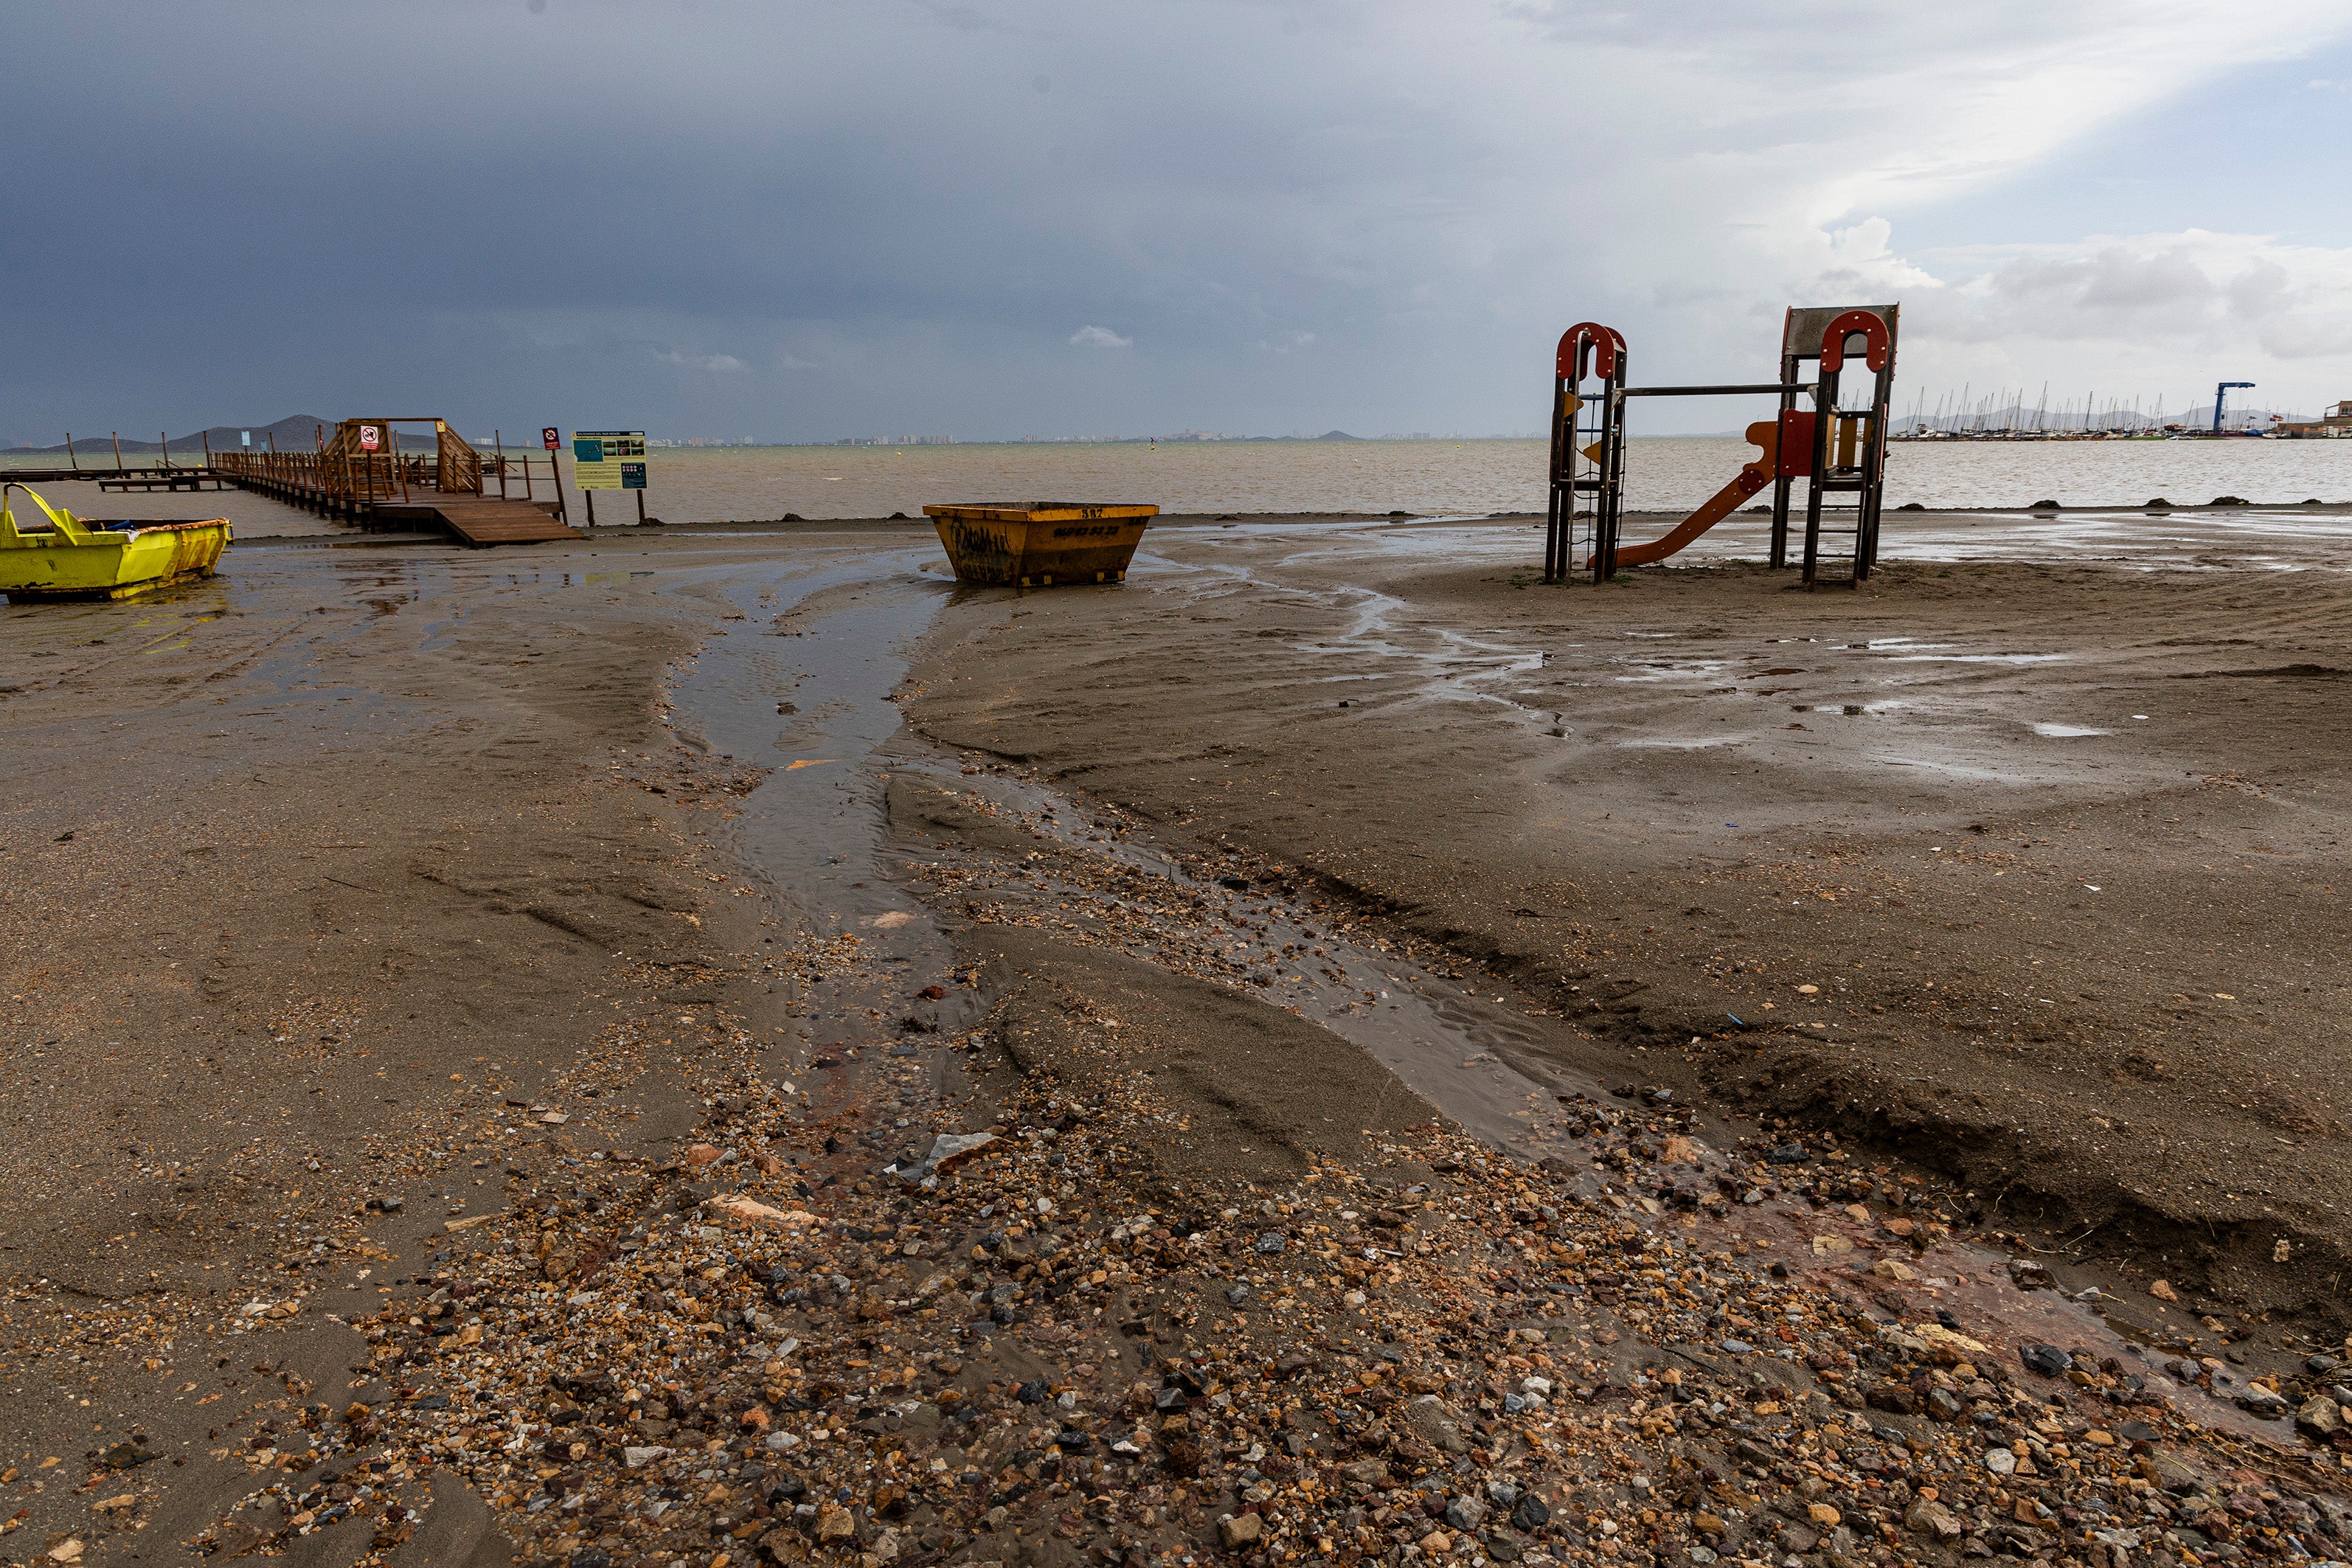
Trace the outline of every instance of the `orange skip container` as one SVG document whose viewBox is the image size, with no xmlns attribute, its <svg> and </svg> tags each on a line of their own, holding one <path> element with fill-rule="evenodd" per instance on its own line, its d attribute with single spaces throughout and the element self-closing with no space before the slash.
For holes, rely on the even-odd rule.
<svg viewBox="0 0 2352 1568">
<path fill-rule="evenodd" d="M 1156 505 L 1033 502 L 1024 504 L 926 505 L 960 582 L 969 584 L 1029 587 L 1121 582 L 1150 520 L 1160 512 Z"/>
</svg>

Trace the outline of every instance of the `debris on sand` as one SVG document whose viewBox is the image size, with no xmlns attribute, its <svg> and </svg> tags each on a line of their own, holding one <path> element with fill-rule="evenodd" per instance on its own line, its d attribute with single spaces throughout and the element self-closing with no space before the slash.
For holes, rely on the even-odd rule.
<svg viewBox="0 0 2352 1568">
<path fill-rule="evenodd" d="M 1012 1090 L 981 1146 L 928 1191 L 846 1168 L 814 1198 L 786 1198 L 851 1127 L 780 1092 L 737 1087 L 703 1136 L 743 1170 L 771 1172 L 727 1201 L 693 1203 L 689 1172 L 583 1167 L 502 1222 L 505 1243 L 361 1323 L 391 1402 L 305 1416 L 321 1458 L 372 1437 L 372 1468 L 328 1484 L 289 1474 L 269 1489 L 279 1540 L 362 1515 L 367 1478 L 450 1471 L 488 1497 L 528 1562 L 607 1563 L 1243 1561 L 1685 1562 L 2059 1559 L 2104 1563 L 2339 1552 L 2351 1527 L 2333 1451 L 2251 1446 L 2183 1418 L 2168 1381 L 2053 1344 L 1994 1345 L 1906 1296 L 1865 1297 L 1826 1268 L 1790 1268 L 1649 1196 L 1578 1197 L 1565 1171 L 1523 1165 L 1433 1125 L 1385 1141 L 1357 1166 L 1320 1158 L 1294 1181 L 1194 1178 L 1139 1160 L 1166 1110 L 1143 1083 L 1086 1091 L 1033 1074 Z M 1662 1138 L 1638 1112 L 1594 1128 L 1592 1157 L 1612 1162 Z M 586 1261 L 551 1269 L 529 1240 L 560 1225 Z M 705 1224 L 747 1209 L 811 1215 L 803 1226 Z"/>
</svg>

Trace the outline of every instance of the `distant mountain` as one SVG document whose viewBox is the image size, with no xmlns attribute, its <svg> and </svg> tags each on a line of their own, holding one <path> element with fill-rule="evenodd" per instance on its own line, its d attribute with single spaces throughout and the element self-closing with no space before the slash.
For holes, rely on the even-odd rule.
<svg viewBox="0 0 2352 1568">
<path fill-rule="evenodd" d="M 221 426 L 187 435 L 169 437 L 170 451 L 175 458 L 186 454 L 200 458 L 208 441 L 213 450 L 239 449 L 241 435 L 249 430 L 255 450 L 267 449 L 272 437 L 280 450 L 315 451 L 315 433 L 322 426 L 331 430 L 337 421 L 315 416 L 292 416 L 266 426 Z M 110 434 L 100 433 L 94 437 L 78 435 L 71 443 L 74 452 L 83 460 L 110 459 L 115 445 Z M 161 443 L 136 439 L 126 433 L 120 439 L 123 454 L 156 455 L 163 449 Z M 15 447 L 1 448 L 10 452 L 68 456 L 67 444 L 45 447 Z M 429 433 L 420 441 L 413 431 L 404 439 L 404 446 L 429 447 L 432 444 Z"/>
<path fill-rule="evenodd" d="M 1322 441 L 1354 441 L 1360 438 L 1341 430 L 1334 429 L 1312 439 Z"/>
</svg>

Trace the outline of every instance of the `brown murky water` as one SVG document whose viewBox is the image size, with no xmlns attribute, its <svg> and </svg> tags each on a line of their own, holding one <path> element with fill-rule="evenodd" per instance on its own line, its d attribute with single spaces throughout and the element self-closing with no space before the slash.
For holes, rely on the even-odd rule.
<svg viewBox="0 0 2352 1568">
<path fill-rule="evenodd" d="M 1157 503 L 1169 512 L 1349 512 L 1482 515 L 1543 509 L 1546 446 L 1536 440 L 1141 443 L 1053 443 L 865 447 L 798 447 L 656 449 L 649 454 L 648 510 L 672 523 L 802 516 L 811 518 L 919 516 L 924 503 L 1059 497 Z M 2022 507 L 2047 499 L 2070 506 L 2136 506 L 2156 497 L 2198 505 L 2227 493 L 2258 502 L 2352 500 L 2352 442 L 2244 440 L 1896 444 L 1889 453 L 1888 506 Z M 1693 508 L 1733 477 L 1755 451 L 1738 438 L 1638 438 L 1630 444 L 1627 503 L 1631 509 Z M 237 496 L 99 496 L 94 486 L 59 486 L 74 509 L 90 515 L 158 518 L 239 514 Z M 605 494 L 595 504 L 605 523 L 634 517 L 634 498 Z M 0 458 L 0 468 L 53 465 L 55 458 Z"/>
</svg>

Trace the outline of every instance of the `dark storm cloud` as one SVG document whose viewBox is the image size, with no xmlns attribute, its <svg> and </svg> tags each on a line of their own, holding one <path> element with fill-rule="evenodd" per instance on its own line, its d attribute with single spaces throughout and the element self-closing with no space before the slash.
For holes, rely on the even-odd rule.
<svg viewBox="0 0 2352 1568">
<path fill-rule="evenodd" d="M 1846 16 L 1838 26 L 1873 73 L 1857 104 L 1880 119 L 1867 141 L 1789 106 L 1838 72 L 1727 1 L 1667 26 L 1622 8 L 1246 3 L 793 5 L 515 1 L 486 5 L 12 8 L 5 260 L 13 304 L 0 437 L 369 409 L 451 415 L 466 426 L 625 423 L 726 436 L 1136 430 L 1180 426 L 1527 428 L 1538 419 L 1548 341 L 1568 319 L 1606 311 L 1643 334 L 1652 363 L 1701 359 L 1767 329 L 1787 294 L 1824 279 L 1864 291 L 1934 283 L 1887 248 L 1884 228 L 1832 232 L 1878 207 L 2039 157 L 2065 129 L 2021 132 L 1997 92 L 1973 111 L 1968 94 L 2000 64 L 2047 89 L 2074 57 L 2133 87 L 2088 92 L 2091 118 L 2192 78 L 2225 51 L 2138 5 L 2137 43 L 2116 44 L 2095 5 L 2076 21 L 2003 5 L 1966 22 Z"/>
</svg>

